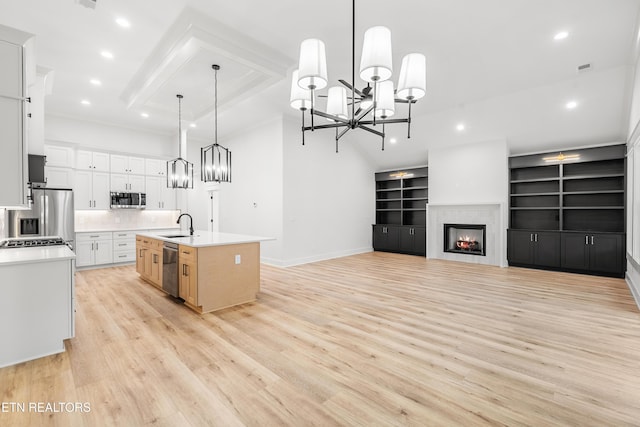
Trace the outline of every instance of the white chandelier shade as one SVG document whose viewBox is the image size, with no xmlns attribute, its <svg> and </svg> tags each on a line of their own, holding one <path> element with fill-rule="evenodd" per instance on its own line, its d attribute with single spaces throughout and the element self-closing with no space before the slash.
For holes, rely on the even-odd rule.
<svg viewBox="0 0 640 427">
<path fill-rule="evenodd" d="M 328 92 L 326 112 L 329 114 L 336 116 L 343 119 L 348 119 L 347 99 L 347 95 L 345 87 L 339 86 L 334 86 L 329 88 Z"/>
<path fill-rule="evenodd" d="M 360 68 L 360 77 L 365 81 L 369 82 L 384 81 L 390 78 L 392 74 L 392 56 L 391 33 L 389 29 L 383 26 L 376 26 L 368 29 L 365 33 Z"/>
<path fill-rule="evenodd" d="M 312 104 L 311 99 L 311 91 L 301 88 L 298 83 L 299 77 L 299 70 L 296 69 L 293 73 L 292 78 L 290 100 L 290 104 L 292 108 L 304 111 L 311 108 Z"/>
<path fill-rule="evenodd" d="M 395 103 L 393 83 L 390 79 L 383 82 L 377 83 L 377 89 L 375 92 L 376 104 L 375 113 L 374 111 L 375 116 L 385 119 L 394 115 L 395 111 Z"/>
<path fill-rule="evenodd" d="M 328 79 L 327 74 L 327 67 L 325 45 L 320 39 L 306 39 L 301 43 L 299 61 L 299 67 L 298 84 L 303 89 L 310 89 L 315 90 L 322 89 L 327 86 Z"/>
<path fill-rule="evenodd" d="M 416 100 L 425 96 L 426 92 L 426 59 L 424 55 L 419 53 L 410 53 L 403 57 L 396 95 L 401 99 L 412 100 Z"/>
</svg>

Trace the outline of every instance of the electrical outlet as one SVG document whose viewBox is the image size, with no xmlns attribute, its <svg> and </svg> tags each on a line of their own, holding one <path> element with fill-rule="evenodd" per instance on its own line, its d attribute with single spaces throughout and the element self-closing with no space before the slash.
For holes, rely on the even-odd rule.
<svg viewBox="0 0 640 427">
<path fill-rule="evenodd" d="M 237 254 L 239 255 L 235 255 L 235 263 L 236 265 L 241 264 L 241 255 Z"/>
</svg>

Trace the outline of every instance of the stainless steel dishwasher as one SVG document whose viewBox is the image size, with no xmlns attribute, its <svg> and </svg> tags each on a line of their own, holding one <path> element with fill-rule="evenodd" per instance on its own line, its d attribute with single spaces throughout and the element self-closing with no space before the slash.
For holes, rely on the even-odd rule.
<svg viewBox="0 0 640 427">
<path fill-rule="evenodd" d="M 179 288 L 178 265 L 178 244 L 164 241 L 163 250 L 163 266 L 162 289 L 170 295 L 177 298 L 179 297 Z"/>
</svg>

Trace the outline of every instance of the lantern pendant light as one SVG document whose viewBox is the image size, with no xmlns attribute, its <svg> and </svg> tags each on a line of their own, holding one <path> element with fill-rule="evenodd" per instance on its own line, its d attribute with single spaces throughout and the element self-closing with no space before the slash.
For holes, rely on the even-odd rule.
<svg viewBox="0 0 640 427">
<path fill-rule="evenodd" d="M 407 123 L 407 137 L 410 138 L 411 106 L 426 94 L 426 60 L 424 55 L 419 53 L 410 53 L 403 58 L 396 92 L 391 77 L 393 72 L 391 34 L 390 30 L 383 26 L 374 26 L 365 31 L 359 71 L 359 77 L 368 84 L 362 89 L 356 88 L 355 39 L 355 0 L 352 0 L 351 57 L 351 82 L 338 80 L 344 86 L 340 92 L 337 87 L 331 87 L 328 92 L 326 112 L 318 110 L 314 104 L 317 91 L 326 87 L 328 82 L 325 46 L 320 39 L 306 39 L 301 43 L 298 69 L 292 75 L 290 106 L 302 112 L 302 142 L 304 146 L 304 132 L 310 130 L 332 128 L 336 130 L 336 152 L 339 139 L 351 129 L 361 129 L 381 137 L 384 151 L 385 124 Z M 396 103 L 408 103 L 408 113 L 406 118 L 389 118 L 398 115 Z M 330 123 L 316 125 L 313 120 L 315 115 L 328 119 Z M 350 91 L 349 102 L 352 111 L 345 112 L 347 102 L 345 87 Z M 304 119 L 306 110 L 311 116 L 311 125 L 307 126 Z"/>
<path fill-rule="evenodd" d="M 183 135 L 181 125 L 181 103 L 183 96 L 179 94 L 175 96 L 178 98 L 179 110 L 178 142 L 179 146 L 179 154 L 178 158 L 167 162 L 167 187 L 177 189 L 177 188 L 188 189 L 193 188 L 193 163 L 189 162 L 183 157 L 183 152 L 186 158 L 186 146 L 185 135 Z"/>
<path fill-rule="evenodd" d="M 217 115 L 218 92 L 217 85 L 217 73 L 221 66 L 213 64 L 212 69 L 214 70 L 215 78 L 214 111 L 214 143 L 206 147 L 201 147 L 201 180 L 205 182 L 231 182 L 231 151 L 224 147 L 218 144 L 217 139 L 218 130 Z"/>
</svg>

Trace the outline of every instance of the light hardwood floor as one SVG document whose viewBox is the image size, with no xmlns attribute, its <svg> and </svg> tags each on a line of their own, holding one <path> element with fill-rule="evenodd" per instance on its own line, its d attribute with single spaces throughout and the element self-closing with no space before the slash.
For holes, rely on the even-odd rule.
<svg viewBox="0 0 640 427">
<path fill-rule="evenodd" d="M 371 253 L 284 269 L 262 265 L 262 290 L 257 302 L 200 316 L 139 279 L 132 266 L 86 271 L 77 274 L 77 332 L 64 353 L 0 370 L 0 402 L 89 402 L 91 411 L 83 414 L 0 413 L 0 425 L 121 426 L 149 425 L 168 426 L 392 425 L 437 426 L 514 425 L 570 425 L 589 426 L 640 425 L 640 314 L 623 280 L 512 268 L 490 267 L 382 253 Z"/>
</svg>

